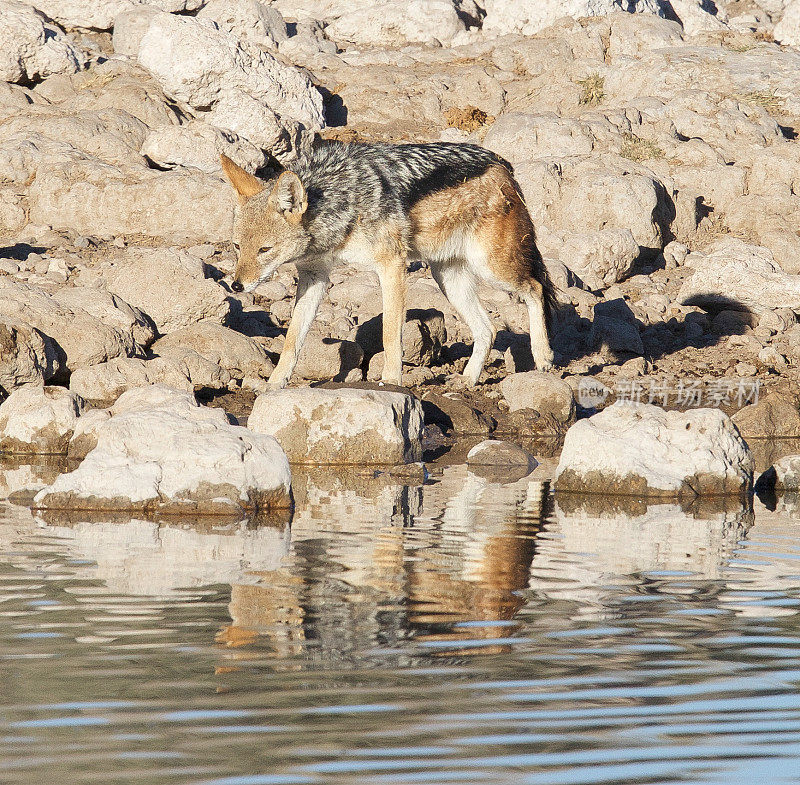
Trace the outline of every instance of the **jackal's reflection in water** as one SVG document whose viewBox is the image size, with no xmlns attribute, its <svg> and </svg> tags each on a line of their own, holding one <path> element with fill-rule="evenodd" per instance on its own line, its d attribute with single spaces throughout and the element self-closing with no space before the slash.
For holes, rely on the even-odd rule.
<svg viewBox="0 0 800 785">
<path fill-rule="evenodd" d="M 47 536 L 56 535 L 87 562 L 86 575 L 104 582 L 110 592 L 162 596 L 178 590 L 214 585 L 230 586 L 229 623 L 221 622 L 216 638 L 228 662 L 256 658 L 279 661 L 284 668 L 303 667 L 303 661 L 343 661 L 375 655 L 405 657 L 418 651 L 433 654 L 489 653 L 512 646 L 520 628 L 514 619 L 527 602 L 526 615 L 539 603 L 566 603 L 537 623 L 543 633 L 579 616 L 615 614 L 607 605 L 608 585 L 637 587 L 648 570 L 683 570 L 724 585 L 728 561 L 752 522 L 752 512 L 744 508 L 686 510 L 671 504 L 640 504 L 634 509 L 597 509 L 597 500 L 563 498 L 554 503 L 546 485 L 531 476 L 505 482 L 476 474 L 463 465 L 443 469 L 423 485 L 390 476 L 296 469 L 293 483 L 296 506 L 291 526 L 259 523 L 108 521 L 40 521 Z"/>
<path fill-rule="evenodd" d="M 401 485 L 391 478 L 359 476 L 319 470 L 295 475 L 295 513 L 292 525 L 292 542 L 285 569 L 265 576 L 259 585 L 233 586 L 230 610 L 233 624 L 221 638 L 230 643 L 253 642 L 257 631 L 268 637 L 278 656 L 299 652 L 304 643 L 310 654 L 345 656 L 371 648 L 405 646 L 415 641 L 493 638 L 499 633 L 491 625 L 459 628 L 452 623 L 510 620 L 524 600 L 517 592 L 525 587 L 545 491 L 544 484 L 527 480 L 505 485 L 480 478 L 463 467 L 450 467 L 427 486 Z M 294 630 L 274 637 L 279 618 Z"/>
</svg>

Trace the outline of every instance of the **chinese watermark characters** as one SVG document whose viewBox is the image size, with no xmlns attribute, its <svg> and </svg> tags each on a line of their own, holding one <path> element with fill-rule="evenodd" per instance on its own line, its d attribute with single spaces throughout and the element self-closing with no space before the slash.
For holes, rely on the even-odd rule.
<svg viewBox="0 0 800 785">
<path fill-rule="evenodd" d="M 731 378 L 714 379 L 704 383 L 696 379 L 682 379 L 674 380 L 654 378 L 646 381 L 638 379 L 621 379 L 611 388 L 594 379 L 581 380 L 578 385 L 577 396 L 579 405 L 586 409 L 595 408 L 605 403 L 610 396 L 618 403 L 639 404 L 654 404 L 664 407 L 689 408 L 734 406 L 740 408 L 758 401 L 761 384 L 759 379 Z"/>
</svg>

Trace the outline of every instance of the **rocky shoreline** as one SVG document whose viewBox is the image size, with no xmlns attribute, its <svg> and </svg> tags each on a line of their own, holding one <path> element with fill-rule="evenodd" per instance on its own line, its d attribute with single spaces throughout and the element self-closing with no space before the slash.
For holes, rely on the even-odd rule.
<svg viewBox="0 0 800 785">
<path fill-rule="evenodd" d="M 416 0 L 410 3 L 325 0 L 0 0 L 0 453 L 14 458 L 46 453 L 81 462 L 60 477 L 12 479 L 4 495 L 53 508 L 103 509 L 243 515 L 290 505 L 289 463 L 373 464 L 398 476 L 451 461 L 513 473 L 548 458 L 536 471 L 571 493 L 612 486 L 631 495 L 747 494 L 763 471 L 791 489 L 800 427 L 800 8 L 798 0 L 576 2 L 488 0 Z M 255 173 L 273 156 L 286 163 L 301 155 L 316 135 L 346 140 L 472 141 L 496 151 L 514 165 L 559 300 L 551 336 L 558 370 L 547 375 L 532 370 L 525 306 L 505 292 L 481 291 L 498 335 L 479 386 L 466 389 L 461 377 L 471 337 L 421 263 L 410 270 L 402 388 L 382 387 L 381 294 L 374 274 L 337 269 L 298 364 L 293 388 L 272 392 L 265 383 L 280 354 L 295 295 L 295 270 L 288 264 L 253 294 L 231 292 L 233 195 L 220 172 L 220 152 Z M 623 445 L 615 463 L 609 445 L 635 418 L 646 431 Z M 649 454 L 675 470 L 664 488 L 642 463 Z M 587 450 L 597 454 L 591 467 L 578 460 Z"/>
</svg>

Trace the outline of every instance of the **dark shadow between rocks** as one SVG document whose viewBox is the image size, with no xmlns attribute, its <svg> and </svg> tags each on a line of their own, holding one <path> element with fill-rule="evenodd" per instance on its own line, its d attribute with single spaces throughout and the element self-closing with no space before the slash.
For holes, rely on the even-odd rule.
<svg viewBox="0 0 800 785">
<path fill-rule="evenodd" d="M 12 259 L 16 261 L 23 261 L 27 259 L 30 254 L 35 253 L 39 254 L 44 253 L 48 250 L 46 247 L 34 246 L 27 243 L 18 243 L 14 245 L 0 247 L 0 258 Z"/>
<path fill-rule="evenodd" d="M 327 127 L 341 127 L 347 125 L 348 115 L 348 110 L 341 96 L 337 93 L 335 93 L 322 86 L 317 85 L 317 88 L 322 95 L 325 119 Z"/>
<path fill-rule="evenodd" d="M 624 298 L 600 301 L 595 307 L 592 321 L 575 313 L 570 314 L 565 305 L 563 313 L 568 315 L 558 323 L 552 335 L 551 342 L 560 364 L 565 365 L 602 352 L 610 364 L 620 364 L 640 356 L 652 362 L 688 348 L 707 348 L 715 345 L 728 336 L 746 333 L 748 324 L 757 318 L 750 309 L 738 300 L 714 293 L 691 297 L 685 304 L 700 307 L 705 313 L 690 313 L 682 323 L 674 317 L 652 324 L 645 324 L 637 318 Z M 512 351 L 515 362 L 519 359 L 521 366 L 518 370 L 528 370 L 533 360 L 525 346 L 526 336 L 510 333 L 500 338 Z M 730 312 L 730 318 L 717 320 L 711 333 L 709 324 L 723 312 Z M 699 328 L 687 336 L 686 327 L 695 321 Z"/>
</svg>

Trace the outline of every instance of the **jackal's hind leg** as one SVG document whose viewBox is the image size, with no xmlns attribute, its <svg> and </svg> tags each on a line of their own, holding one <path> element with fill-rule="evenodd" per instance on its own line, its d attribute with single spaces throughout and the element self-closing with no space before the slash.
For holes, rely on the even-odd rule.
<svg viewBox="0 0 800 785">
<path fill-rule="evenodd" d="M 442 291 L 472 332 L 473 338 L 473 348 L 471 356 L 464 370 L 464 376 L 471 386 L 477 384 L 494 341 L 495 331 L 490 319 L 478 297 L 476 279 L 472 272 L 463 264 L 452 263 L 444 266 L 431 266 L 432 275 Z"/>
<path fill-rule="evenodd" d="M 327 271 L 316 269 L 299 269 L 298 274 L 296 301 L 287 332 L 283 350 L 278 363 L 268 380 L 270 385 L 277 388 L 285 387 L 294 371 L 301 349 L 326 290 L 328 281 Z"/>
<path fill-rule="evenodd" d="M 531 349 L 537 370 L 548 371 L 553 368 L 553 353 L 549 341 L 545 311 L 545 305 L 542 287 L 536 280 L 532 280 L 529 287 L 520 293 L 528 308 Z"/>
</svg>

